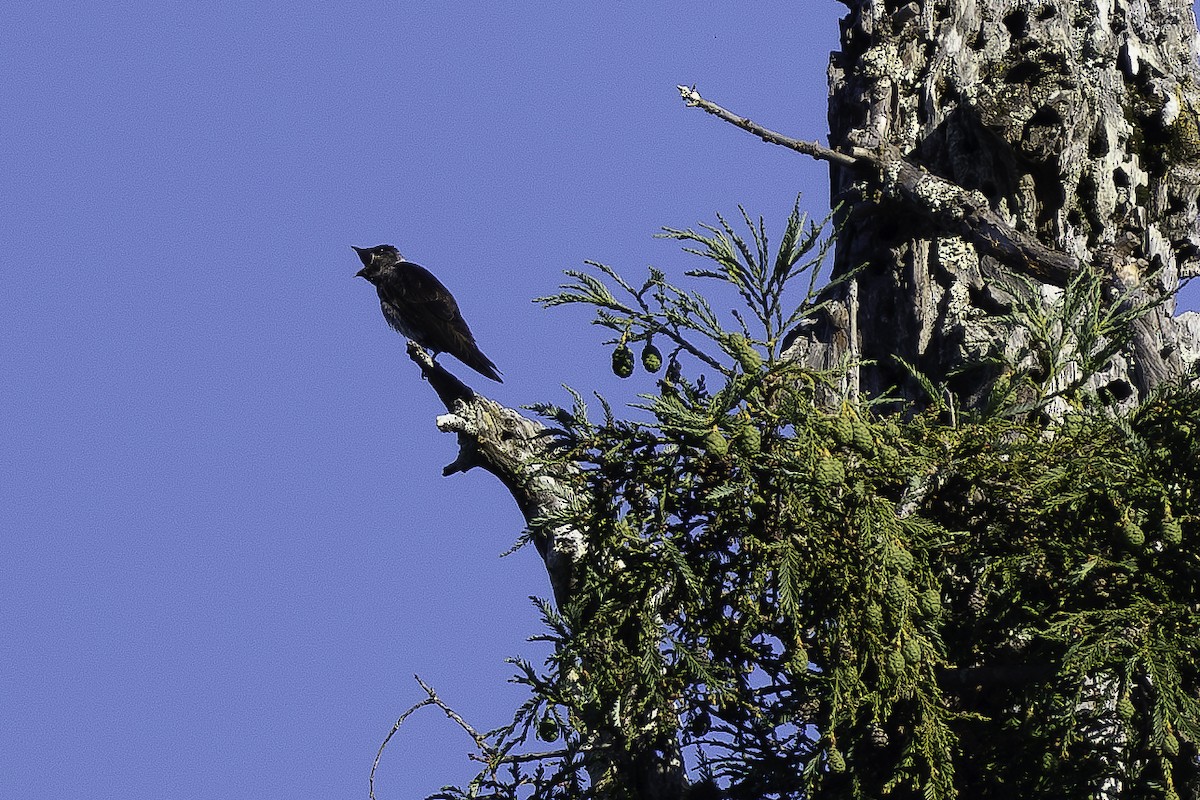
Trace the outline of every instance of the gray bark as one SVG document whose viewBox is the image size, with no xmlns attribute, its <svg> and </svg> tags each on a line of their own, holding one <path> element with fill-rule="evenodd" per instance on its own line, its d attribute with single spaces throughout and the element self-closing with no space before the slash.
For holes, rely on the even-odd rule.
<svg viewBox="0 0 1200 800">
<path fill-rule="evenodd" d="M 833 365 L 845 354 L 875 362 L 859 371 L 857 389 L 873 395 L 899 385 L 902 396 L 919 401 L 921 392 L 891 358 L 899 355 L 938 381 L 958 366 L 985 358 L 1003 335 L 993 319 L 1009 305 L 1004 273 L 1018 271 L 1055 285 L 1072 264 L 1098 270 L 1111 281 L 1113 297 L 1126 290 L 1152 297 L 1176 288 L 1181 277 L 1200 275 L 1200 233 L 1196 227 L 1200 176 L 1200 75 L 1197 70 L 1194 15 L 1187 0 L 928 0 L 922 4 L 879 0 L 843 0 L 851 11 L 842 23 L 841 51 L 833 54 L 829 73 L 831 146 L 845 152 L 897 153 L 896 163 L 924 171 L 979 199 L 984 216 L 964 221 L 929 215 L 929 200 L 887 190 L 895 175 L 868 163 L 830 163 L 833 201 L 844 203 L 834 272 L 870 265 L 860 279 L 840 291 L 846 312 L 831 314 L 800 332 L 798 354 L 814 365 Z M 1158 384 L 1184 372 L 1196 348 L 1191 328 L 1174 318 L 1170 299 L 1140 323 L 1131 343 L 1094 382 L 1137 400 Z M 979 240 L 991 240 L 984 227 L 1013 230 L 1059 255 L 1050 273 L 1043 258 L 1022 268 Z M 980 398 L 990 376 L 976 373 L 951 380 L 951 387 L 968 403 Z"/>
<path fill-rule="evenodd" d="M 1173 292 L 1181 279 L 1200 275 L 1200 230 L 1197 225 L 1200 190 L 1200 87 L 1195 20 L 1190 0 L 925 0 L 842 0 L 849 10 L 841 29 L 841 47 L 829 64 L 831 148 L 894 154 L 905 169 L 920 169 L 978 197 L 999 220 L 996 230 L 1012 229 L 1060 254 L 1067 269 L 1092 269 L 1108 283 L 1110 302 L 1145 300 Z M 1018 270 L 1046 284 L 1061 283 L 1043 269 L 1023 269 L 963 231 L 961 224 L 929 213 L 929 202 L 887 188 L 897 171 L 831 161 L 831 194 L 843 207 L 834 271 L 838 274 L 868 263 L 860 278 L 840 290 L 844 311 L 819 320 L 798 337 L 797 355 L 824 367 L 847 355 L 867 362 L 857 374 L 858 390 L 873 396 L 898 386 L 903 399 L 921 401 L 921 390 L 891 358 L 897 355 L 948 386 L 968 405 L 981 401 L 994 377 L 983 370 L 951 377 L 955 369 L 1013 347 L 995 318 L 1009 307 L 1013 284 L 1004 275 Z M 1181 376 L 1196 361 L 1199 324 L 1192 314 L 1175 318 L 1172 298 L 1136 322 L 1129 344 L 1090 382 L 1133 404 L 1162 383 Z M 1125 740 L 1117 731 L 1096 731 L 1096 742 L 1111 770 L 1092 790 L 1097 797 L 1120 797 Z M 1096 680 L 1082 703 L 1106 708 L 1116 701 L 1112 681 Z"/>
<path fill-rule="evenodd" d="M 986 393 L 990 375 L 950 375 L 955 368 L 990 357 L 1008 335 L 995 319 L 1012 301 L 1009 273 L 1022 273 L 1050 287 L 1064 285 L 1079 269 L 1094 269 L 1109 280 L 1113 302 L 1123 291 L 1151 298 L 1175 290 L 1181 278 L 1200 276 L 1200 72 L 1197 67 L 1195 20 L 1188 0 L 924 0 L 842 0 L 849 9 L 830 68 L 830 149 L 789 140 L 728 113 L 681 86 L 685 99 L 766 139 L 830 161 L 832 199 L 843 206 L 833 271 L 840 274 L 868 264 L 859 277 L 836 288 L 835 302 L 792 334 L 791 355 L 819 368 L 863 360 L 848 389 L 874 396 L 898 386 L 900 398 L 922 401 L 921 390 L 891 357 L 897 355 L 951 388 L 969 405 Z M 446 473 L 482 466 L 504 482 L 529 522 L 588 500 L 576 473 L 560 464 L 549 469 L 543 426 L 472 392 L 414 348 L 409 350 L 450 411 L 438 426 L 459 435 L 460 455 Z M 1200 315 L 1175 315 L 1170 299 L 1140 322 L 1130 343 L 1094 381 L 1094 386 L 1124 386 L 1130 404 L 1184 371 L 1200 356 Z M 563 528 L 536 540 L 560 606 L 569 597 L 573 568 L 586 553 L 580 532 Z M 648 780 L 644 796 L 675 797 L 685 783 L 678 759 L 668 752 L 633 770 Z M 1096 787 L 1098 796 L 1115 796 L 1121 787 L 1112 782 Z"/>
<path fill-rule="evenodd" d="M 427 351 L 411 340 L 407 345 L 410 358 L 419 365 L 425 378 L 438 395 L 448 413 L 439 417 L 437 423 L 440 430 L 458 434 L 459 454 L 442 472 L 447 476 L 479 466 L 497 477 L 510 492 L 528 524 L 559 515 L 575 506 L 586 506 L 590 498 L 576 468 L 552 458 L 550 431 L 540 423 L 477 393 L 434 361 Z M 582 532 L 568 526 L 549 527 L 547 534 L 535 535 L 533 542 L 546 567 L 557 604 L 561 607 L 569 598 L 574 576 L 574 566 L 586 554 L 586 543 Z"/>
<path fill-rule="evenodd" d="M 578 469 L 552 455 L 551 431 L 542 424 L 477 393 L 434 361 L 428 352 L 410 340 L 407 351 L 449 412 L 437 418 L 438 429 L 457 434 L 460 453 L 442 472 L 446 476 L 479 467 L 496 476 L 510 492 L 526 520 L 536 531 L 532 541 L 544 562 L 559 609 L 570 600 L 578 565 L 588 554 L 584 533 L 568 524 L 534 525 L 538 520 L 553 519 L 576 507 L 586 507 L 592 500 Z M 642 752 L 615 757 L 602 719 L 596 721 L 586 764 L 594 786 L 636 788 L 636 796 L 650 800 L 673 800 L 681 796 L 687 785 L 682 759 L 675 742 L 668 739 Z"/>
</svg>

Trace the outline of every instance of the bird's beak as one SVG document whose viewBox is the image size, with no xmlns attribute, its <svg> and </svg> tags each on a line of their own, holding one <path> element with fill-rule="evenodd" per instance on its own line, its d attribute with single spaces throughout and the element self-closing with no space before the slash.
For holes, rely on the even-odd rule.
<svg viewBox="0 0 1200 800">
<path fill-rule="evenodd" d="M 351 246 L 365 266 L 369 266 L 372 260 L 372 256 L 368 248 L 360 248 L 355 246 Z"/>
<path fill-rule="evenodd" d="M 366 273 L 368 268 L 364 267 L 364 268 L 360 270 L 356 273 L 356 277 L 361 277 L 365 279 L 369 279 Z"/>
</svg>

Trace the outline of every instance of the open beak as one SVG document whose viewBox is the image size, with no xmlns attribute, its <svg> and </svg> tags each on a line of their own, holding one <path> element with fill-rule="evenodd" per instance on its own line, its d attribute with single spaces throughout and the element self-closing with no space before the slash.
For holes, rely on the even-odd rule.
<svg viewBox="0 0 1200 800">
<path fill-rule="evenodd" d="M 356 277 L 360 277 L 367 278 L 366 271 L 372 260 L 372 256 L 368 248 L 360 248 L 355 246 L 351 246 L 355 251 L 364 265 L 363 269 L 356 273 Z"/>
</svg>

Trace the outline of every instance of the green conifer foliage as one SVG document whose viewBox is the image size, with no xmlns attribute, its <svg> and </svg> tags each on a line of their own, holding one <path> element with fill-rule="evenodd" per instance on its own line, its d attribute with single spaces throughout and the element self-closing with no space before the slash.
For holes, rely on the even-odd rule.
<svg viewBox="0 0 1200 800">
<path fill-rule="evenodd" d="M 728 798 L 1082 797 L 1107 777 L 1120 782 L 1127 797 L 1167 797 L 1196 790 L 1200 723 L 1200 389 L 1194 383 L 1163 391 L 1130 416 L 1119 416 L 1073 383 L 1074 410 L 1055 422 L 999 397 L 984 410 L 960 410 L 935 386 L 929 406 L 882 417 L 866 399 L 837 396 L 840 374 L 807 371 L 779 358 L 782 336 L 819 305 L 816 276 L 826 241 L 793 210 L 778 250 L 769 252 L 764 225 L 743 213 L 748 241 L 722 218 L 702 232 L 666 230 L 712 264 L 688 274 L 732 286 L 745 305 L 728 331 L 703 295 L 671 285 L 657 269 L 638 287 L 599 264 L 543 303 L 591 305 L 620 348 L 654 338 L 674 366 L 640 398 L 637 421 L 618 418 L 605 403 L 604 419 L 593 421 L 579 395 L 573 409 L 541 408 L 556 423 L 561 457 L 583 466 L 592 502 L 569 521 L 587 534 L 589 548 L 569 604 L 558 610 L 541 603 L 554 653 L 540 668 L 520 661 L 518 680 L 531 690 L 513 725 L 492 733 L 496 755 L 472 786 L 445 797 L 639 798 L 638 775 L 680 759 L 691 781 Z M 1102 356 L 1114 334 L 1112 318 L 1096 313 L 1100 331 L 1070 330 Z M 1059 330 L 1054 307 L 1036 306 L 1042 331 Z M 786 305 L 786 290 L 800 280 L 807 288 L 795 308 Z M 1039 400 L 1058 392 L 1024 373 Z M 1053 380 L 1064 352 L 1052 350 L 1044 380 Z"/>
</svg>

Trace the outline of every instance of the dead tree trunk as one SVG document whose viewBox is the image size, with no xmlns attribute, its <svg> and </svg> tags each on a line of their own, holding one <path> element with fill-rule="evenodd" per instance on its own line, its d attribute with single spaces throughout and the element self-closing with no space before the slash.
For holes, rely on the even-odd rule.
<svg viewBox="0 0 1200 800">
<path fill-rule="evenodd" d="M 1196 29 L 1191 4 L 1183 0 L 927 0 L 922 3 L 890 0 L 843 0 L 851 11 L 842 23 L 841 50 L 830 59 L 830 146 L 845 152 L 887 153 L 972 195 L 1013 231 L 1035 240 L 1067 263 L 1101 271 L 1111 282 L 1114 296 L 1131 287 L 1151 295 L 1175 290 L 1181 277 L 1200 275 L 1197 199 L 1200 192 L 1200 82 L 1195 55 Z M 938 213 L 935 200 L 886 191 L 890 177 L 876 162 L 831 163 L 831 192 L 845 223 L 838 240 L 835 273 L 869 264 L 861 278 L 843 290 L 844 314 L 832 314 L 803 336 L 809 362 L 832 364 L 845 352 L 871 362 L 858 373 L 859 389 L 872 396 L 897 386 L 905 399 L 919 399 L 919 390 L 892 357 L 896 355 L 951 386 L 967 403 L 977 400 L 990 381 L 986 373 L 948 375 L 958 367 L 991 356 L 1001 333 L 994 318 L 1009 306 L 1006 272 L 1023 272 L 1045 283 L 1059 283 L 1030 258 L 1007 260 L 962 231 L 962 215 Z M 1187 367 L 1195 336 L 1174 317 L 1171 300 L 1141 323 L 1130 344 L 1094 382 L 1131 402 Z"/>
<path fill-rule="evenodd" d="M 1200 274 L 1197 203 L 1200 192 L 1200 73 L 1196 62 L 1196 22 L 1189 0 L 925 0 L 842 0 L 850 10 L 841 27 L 841 50 L 830 59 L 830 146 L 886 154 L 974 195 L 1003 225 L 1061 256 L 1070 269 L 1090 269 L 1107 281 L 1109 299 L 1169 295 L 1183 278 Z M 808 357 L 835 361 L 843 348 L 864 362 L 857 389 L 873 397 L 898 386 L 900 398 L 920 402 L 921 389 L 892 356 L 898 356 L 950 389 L 966 406 L 980 403 L 996 376 L 985 368 L 964 372 L 960 368 L 998 356 L 1012 360 L 1014 343 L 997 320 L 1010 306 L 1013 283 L 1005 273 L 1022 272 L 1045 285 L 1059 283 L 1043 264 L 1005 258 L 980 244 L 988 236 L 964 235 L 956 215 L 940 213 L 928 199 L 888 190 L 887 161 L 884 165 L 831 163 L 831 195 L 843 208 L 834 270 L 841 273 L 867 263 L 861 278 L 843 288 L 844 314 L 831 316 L 807 336 Z M 1160 384 L 1184 373 L 1195 354 L 1195 327 L 1174 318 L 1174 302 L 1170 299 L 1136 322 L 1129 342 L 1089 384 L 1130 405 Z M 1109 775 L 1091 790 L 1096 797 L 1120 797 L 1121 734 L 1097 731 Z M 1083 703 L 1112 707 L 1115 698 L 1112 682 L 1099 677 Z"/>
<path fill-rule="evenodd" d="M 994 378 L 983 370 L 960 372 L 962 365 L 983 363 L 1011 343 L 998 319 L 1013 302 L 1012 273 L 1025 275 L 1054 293 L 1081 270 L 1093 270 L 1109 283 L 1111 303 L 1131 291 L 1154 297 L 1174 291 L 1182 278 L 1200 275 L 1200 233 L 1196 227 L 1200 192 L 1200 88 L 1194 15 L 1188 0 L 842 0 L 849 9 L 830 68 L 830 147 L 795 140 L 763 129 L 680 86 L 686 101 L 777 144 L 831 162 L 831 193 L 842 217 L 834 264 L 835 275 L 867 266 L 854 280 L 839 285 L 821 316 L 793 333 L 790 355 L 820 368 L 857 360 L 850 389 L 873 396 L 897 389 L 899 399 L 922 402 L 923 391 L 894 355 L 946 385 L 967 405 L 979 402 Z M 482 465 L 505 481 L 530 522 L 586 500 L 574 473 L 549 469 L 542 427 L 471 392 L 413 353 L 451 411 L 439 425 L 460 435 L 461 455 L 448 472 Z M 1196 361 L 1198 324 L 1177 319 L 1169 299 L 1140 322 L 1129 343 L 1092 382 L 1131 404 Z M 560 604 L 570 596 L 573 567 L 587 554 L 579 531 L 555 530 L 536 541 Z M 648 780 L 641 797 L 677 797 L 684 783 L 682 765 L 667 748 L 622 773 Z M 1116 796 L 1119 784 L 1095 786 L 1098 796 Z M 1108 702 L 1102 685 L 1093 702 Z"/>
</svg>

